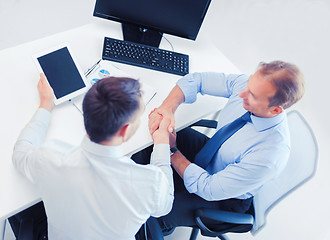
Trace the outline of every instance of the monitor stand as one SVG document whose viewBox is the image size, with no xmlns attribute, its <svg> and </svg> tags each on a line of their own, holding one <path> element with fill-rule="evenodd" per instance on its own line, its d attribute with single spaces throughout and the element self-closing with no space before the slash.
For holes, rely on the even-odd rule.
<svg viewBox="0 0 330 240">
<path fill-rule="evenodd" d="M 155 47 L 159 47 L 163 34 L 163 33 L 156 31 L 139 27 L 135 25 L 128 24 L 122 23 L 122 29 L 124 40 L 127 41 L 139 43 Z"/>
</svg>

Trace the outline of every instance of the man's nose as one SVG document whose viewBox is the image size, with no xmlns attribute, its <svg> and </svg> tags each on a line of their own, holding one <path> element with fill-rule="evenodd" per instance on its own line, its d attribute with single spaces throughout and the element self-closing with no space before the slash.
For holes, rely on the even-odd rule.
<svg viewBox="0 0 330 240">
<path fill-rule="evenodd" d="M 243 89 L 240 93 L 239 91 L 239 94 L 238 94 L 240 98 L 242 98 L 246 97 L 246 91 L 247 93 L 246 88 L 244 91 Z"/>
</svg>

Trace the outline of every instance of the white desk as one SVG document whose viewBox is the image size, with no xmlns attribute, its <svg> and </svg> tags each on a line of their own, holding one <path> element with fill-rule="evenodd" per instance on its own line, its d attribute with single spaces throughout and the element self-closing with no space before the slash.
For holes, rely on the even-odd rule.
<svg viewBox="0 0 330 240">
<path fill-rule="evenodd" d="M 101 20 L 91 24 L 22 45 L 0 51 L 0 60 L 2 88 L 0 96 L 1 101 L 1 119 L 0 125 L 1 129 L 0 158 L 0 221 L 1 221 L 41 200 L 34 186 L 16 171 L 12 165 L 11 160 L 13 147 L 19 133 L 35 112 L 39 103 L 39 97 L 36 86 L 40 76 L 31 57 L 34 54 L 63 42 L 69 42 L 80 65 L 84 71 L 101 58 L 104 36 L 122 39 L 120 24 L 114 22 Z M 149 84 L 157 90 L 157 94 L 147 107 L 140 127 L 135 136 L 123 146 L 126 154 L 130 154 L 150 145 L 152 141 L 149 135 L 147 115 L 154 108 L 160 105 L 178 80 L 179 76 L 116 63 L 119 68 L 134 76 L 139 76 L 140 80 Z M 238 72 L 235 66 L 225 57 L 201 34 L 196 41 L 192 41 L 171 36 L 166 36 L 173 45 L 175 51 L 190 54 L 190 72 L 207 71 Z M 85 133 L 82 116 L 71 103 L 65 103 L 56 107 L 53 112 L 47 138 L 57 138 L 76 145 L 80 143 Z M 192 105 L 181 105 L 176 114 L 176 126 L 177 130 L 181 129 L 204 116 L 222 108 L 227 100 L 208 96 L 199 96 L 197 102 Z M 168 43 L 163 40 L 160 47 L 171 50 Z"/>
</svg>

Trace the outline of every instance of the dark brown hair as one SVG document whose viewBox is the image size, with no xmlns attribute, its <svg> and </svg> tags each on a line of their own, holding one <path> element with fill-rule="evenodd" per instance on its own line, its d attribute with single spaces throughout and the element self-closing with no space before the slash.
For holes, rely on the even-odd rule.
<svg viewBox="0 0 330 240">
<path fill-rule="evenodd" d="M 86 94 L 83 103 L 83 109 L 84 123 L 86 131 L 92 141 L 98 143 L 110 139 L 122 126 L 128 122 L 140 106 L 140 102 L 141 94 L 139 81 L 129 78 L 108 77 L 100 80 L 93 85 Z"/>
<path fill-rule="evenodd" d="M 258 70 L 275 86 L 277 90 L 274 96 L 269 99 L 269 107 L 274 106 L 281 106 L 285 109 L 291 106 L 299 100 L 300 100 L 304 93 L 304 78 L 298 67 L 293 64 L 280 61 L 272 61 L 274 62 L 267 63 L 261 62 L 259 65 Z"/>
</svg>

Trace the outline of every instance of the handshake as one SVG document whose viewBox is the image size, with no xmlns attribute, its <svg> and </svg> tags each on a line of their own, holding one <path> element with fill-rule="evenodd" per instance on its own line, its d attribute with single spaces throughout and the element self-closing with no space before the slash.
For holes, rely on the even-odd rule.
<svg viewBox="0 0 330 240">
<path fill-rule="evenodd" d="M 171 148 L 172 147 L 176 146 L 176 134 L 174 128 L 175 122 L 174 117 L 174 113 L 168 110 L 167 110 L 160 108 L 155 108 L 149 115 L 149 131 L 153 139 L 154 143 L 154 145 L 161 144 L 169 144 Z"/>
</svg>

